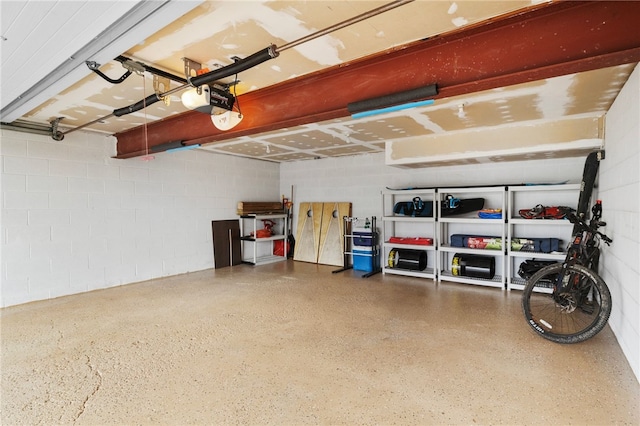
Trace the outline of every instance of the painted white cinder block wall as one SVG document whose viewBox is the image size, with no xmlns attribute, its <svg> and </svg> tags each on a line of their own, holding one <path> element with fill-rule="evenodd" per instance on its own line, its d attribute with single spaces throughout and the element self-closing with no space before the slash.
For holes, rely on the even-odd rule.
<svg viewBox="0 0 640 426">
<path fill-rule="evenodd" d="M 636 68 L 621 91 L 606 116 L 605 153 L 605 160 L 601 162 L 600 168 L 598 197 L 603 200 L 603 218 L 608 224 L 604 231 L 615 240 L 611 247 L 603 247 L 601 273 L 612 293 L 613 309 L 609 322 L 636 376 L 640 380 L 640 66 Z"/>
<path fill-rule="evenodd" d="M 119 160 L 111 158 L 115 153 L 115 138 L 79 132 L 68 135 L 63 142 L 53 141 L 50 137 L 3 131 L 0 136 L 2 213 L 1 220 L 1 307 L 210 268 L 214 267 L 211 225 L 212 220 L 236 219 L 237 201 L 258 201 L 278 199 L 279 165 L 266 162 L 200 152 L 159 153 L 153 161 L 144 162 L 139 159 Z"/>
<path fill-rule="evenodd" d="M 585 158 L 555 159 L 532 161 L 433 167 L 417 169 L 402 169 L 385 165 L 384 153 L 369 155 L 302 161 L 282 164 L 280 191 L 290 197 L 292 184 L 294 188 L 294 228 L 297 221 L 297 210 L 299 202 L 320 201 L 340 201 L 353 202 L 352 215 L 361 218 L 382 215 L 381 191 L 385 188 L 466 186 L 464 185 L 497 185 L 527 183 L 551 183 L 569 181 L 573 183 L 580 182 Z"/>
</svg>

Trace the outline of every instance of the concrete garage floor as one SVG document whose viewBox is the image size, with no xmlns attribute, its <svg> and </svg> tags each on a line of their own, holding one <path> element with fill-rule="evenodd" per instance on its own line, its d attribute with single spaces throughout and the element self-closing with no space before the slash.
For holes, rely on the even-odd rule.
<svg viewBox="0 0 640 426">
<path fill-rule="evenodd" d="M 333 267 L 291 261 L 258 267 L 244 266 L 199 272 L 2 309 L 2 341 L 1 424 L 79 424 L 227 425 L 376 424 L 382 425 L 475 424 L 640 424 L 640 387 L 609 328 L 585 343 L 567 346 L 550 343 L 529 331 L 520 310 L 520 294 L 493 289 L 379 274 L 365 280 L 352 271 L 332 274 Z"/>
</svg>

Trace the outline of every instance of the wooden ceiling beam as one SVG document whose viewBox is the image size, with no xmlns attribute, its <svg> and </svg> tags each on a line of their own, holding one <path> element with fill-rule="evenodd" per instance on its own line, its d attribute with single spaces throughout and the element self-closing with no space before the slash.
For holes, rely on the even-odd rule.
<svg viewBox="0 0 640 426">
<path fill-rule="evenodd" d="M 192 111 L 148 124 L 146 140 L 142 126 L 116 134 L 118 159 L 146 155 L 146 150 L 171 141 L 181 140 L 187 145 L 204 144 L 316 122 L 348 116 L 347 105 L 352 102 L 384 96 L 436 83 L 440 89 L 436 99 L 465 94 L 563 75 L 640 61 L 640 1 L 566 1 L 537 7 L 505 17 L 487 21 L 458 31 L 424 40 L 320 71 L 239 96 L 244 118 L 239 125 L 228 131 L 221 131 L 214 127 L 209 115 Z"/>
</svg>

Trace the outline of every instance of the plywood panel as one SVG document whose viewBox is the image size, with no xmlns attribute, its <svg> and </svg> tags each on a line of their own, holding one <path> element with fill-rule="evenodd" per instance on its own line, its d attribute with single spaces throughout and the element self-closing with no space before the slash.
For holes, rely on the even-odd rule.
<svg viewBox="0 0 640 426">
<path fill-rule="evenodd" d="M 298 216 L 296 240 L 294 255 L 294 260 L 317 263 L 320 238 L 320 229 L 322 217 L 322 203 L 304 202 L 300 203 Z"/>
<path fill-rule="evenodd" d="M 351 216 L 351 203 L 345 202 L 324 202 L 323 209 L 320 236 L 318 263 L 327 265 L 344 266 L 344 223 L 343 216 Z"/>
</svg>

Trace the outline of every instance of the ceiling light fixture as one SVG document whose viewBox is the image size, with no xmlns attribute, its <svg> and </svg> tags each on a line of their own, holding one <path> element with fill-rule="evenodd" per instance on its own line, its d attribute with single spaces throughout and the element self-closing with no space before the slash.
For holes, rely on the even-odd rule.
<svg viewBox="0 0 640 426">
<path fill-rule="evenodd" d="M 227 111 L 223 113 L 211 115 L 211 119 L 214 126 L 220 130 L 225 131 L 230 130 L 241 122 L 243 118 L 243 115 L 237 112 L 233 111 Z"/>
<path fill-rule="evenodd" d="M 237 114 L 232 110 L 226 112 L 222 114 L 212 115 L 211 118 L 214 126 L 220 130 L 225 131 L 229 130 L 238 125 L 242 121 L 243 117 L 240 106 L 240 101 L 237 94 L 237 86 L 239 81 L 237 72 L 234 81 L 231 85 L 233 89 L 233 95 L 236 101 Z M 236 62 L 240 61 L 239 57 L 235 56 L 231 58 Z"/>
</svg>

